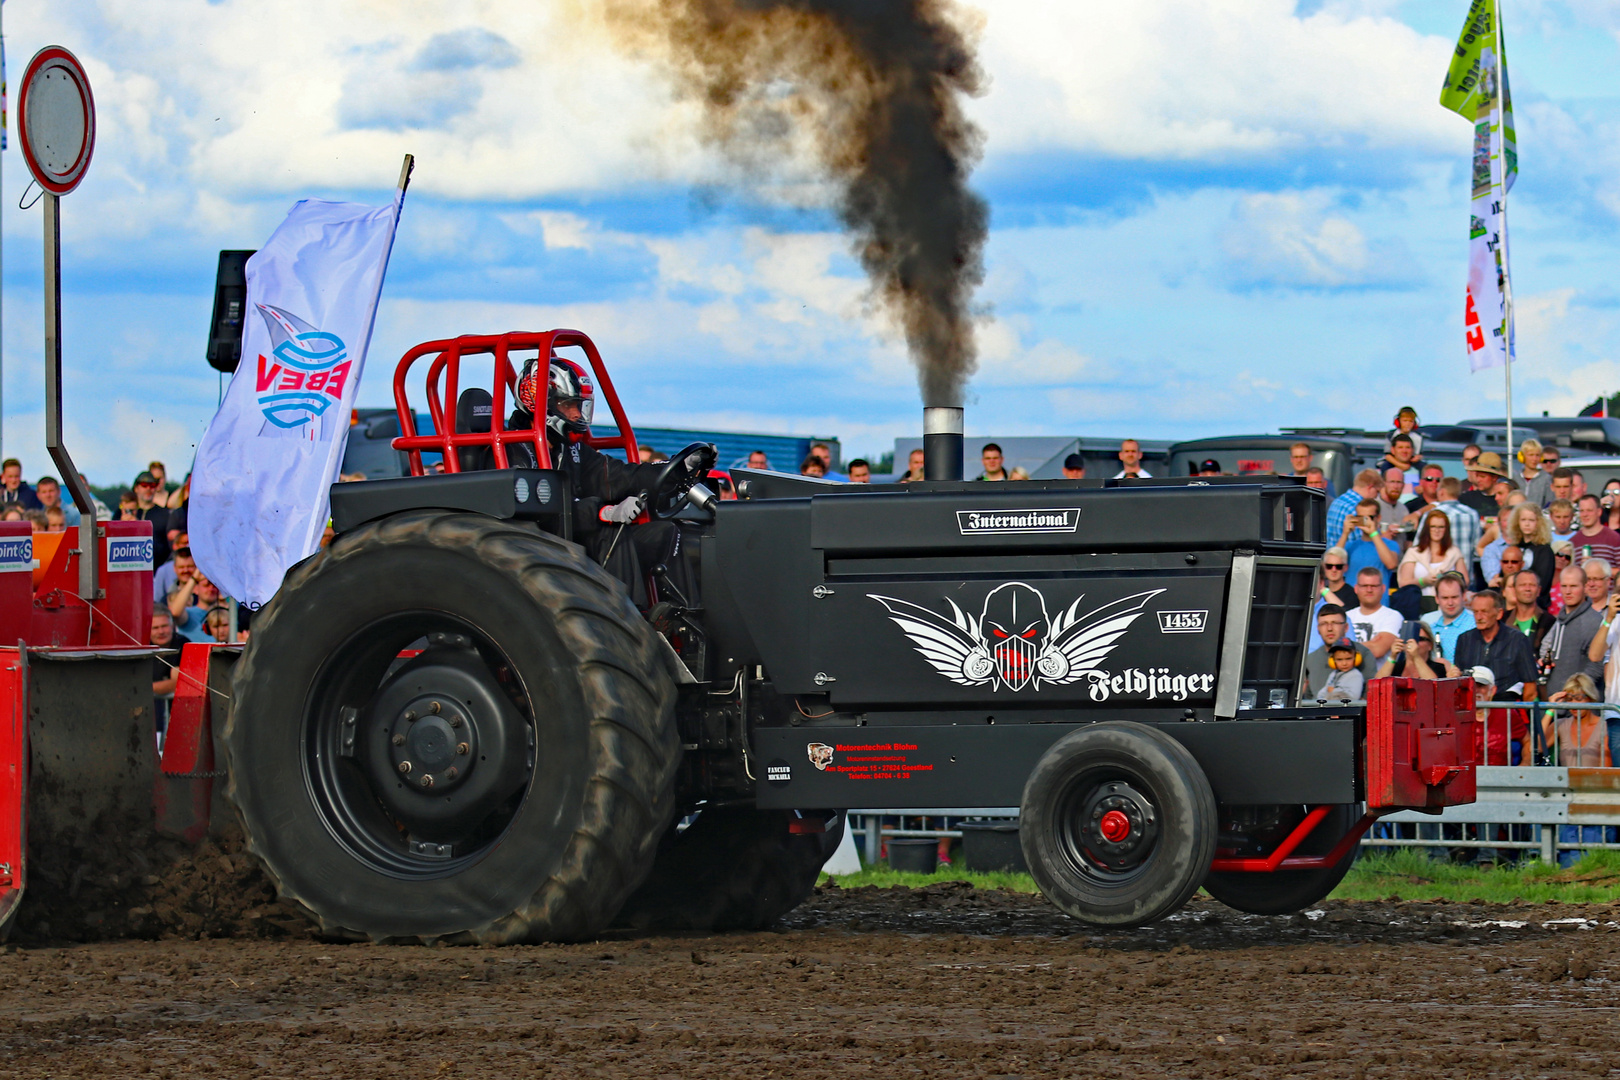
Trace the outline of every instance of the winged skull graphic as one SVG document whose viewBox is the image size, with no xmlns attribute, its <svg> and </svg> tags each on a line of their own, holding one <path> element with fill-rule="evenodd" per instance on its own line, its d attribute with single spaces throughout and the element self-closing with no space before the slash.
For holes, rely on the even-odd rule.
<svg viewBox="0 0 1620 1080">
<path fill-rule="evenodd" d="M 1048 617 L 1043 594 L 1027 584 L 1012 581 L 989 592 L 979 617 L 964 611 L 948 596 L 949 617 L 905 600 L 873 594 L 867 595 L 881 604 L 925 659 L 939 673 L 957 685 L 1005 687 L 1016 692 L 1031 684 L 1037 691 L 1043 682 L 1058 685 L 1074 683 L 1105 661 L 1131 624 L 1142 615 L 1145 605 L 1165 589 L 1142 591 L 1079 615 L 1083 594 L 1054 619 Z"/>
</svg>

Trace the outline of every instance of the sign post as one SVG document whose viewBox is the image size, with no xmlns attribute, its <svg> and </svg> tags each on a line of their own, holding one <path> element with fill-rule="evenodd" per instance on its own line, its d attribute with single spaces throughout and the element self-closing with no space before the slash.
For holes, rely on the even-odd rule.
<svg viewBox="0 0 1620 1080">
<path fill-rule="evenodd" d="M 105 532 L 98 522 L 92 494 L 69 455 L 62 438 L 61 365 L 61 322 L 60 197 L 74 190 L 83 179 L 94 150 L 95 112 L 89 79 L 78 59 L 65 48 L 50 45 L 34 55 L 20 83 L 17 116 L 20 140 L 28 168 L 43 191 L 44 236 L 45 412 L 46 446 L 81 515 L 79 530 L 80 598 L 87 604 L 104 597 L 98 583 L 100 541 Z"/>
</svg>

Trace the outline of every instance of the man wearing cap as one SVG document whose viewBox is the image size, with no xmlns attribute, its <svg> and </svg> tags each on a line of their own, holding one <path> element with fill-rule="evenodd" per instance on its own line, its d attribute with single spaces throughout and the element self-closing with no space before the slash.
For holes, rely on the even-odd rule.
<svg viewBox="0 0 1620 1080">
<path fill-rule="evenodd" d="M 1071 453 L 1065 459 L 1062 466 L 1062 474 L 1063 478 L 1076 480 L 1085 478 L 1085 463 L 1083 455 L 1079 453 Z"/>
<path fill-rule="evenodd" d="M 1459 501 L 1483 517 L 1495 516 L 1497 509 L 1496 502 L 1491 493 L 1497 481 L 1507 478 L 1507 473 L 1500 456 L 1490 452 L 1478 453 L 1471 462 L 1465 459 L 1466 471 L 1471 490 L 1460 494 Z"/>
<path fill-rule="evenodd" d="M 1502 593 L 1491 588 L 1475 593 L 1470 604 L 1476 626 L 1458 637 L 1453 661 L 1461 670 L 1487 666 L 1506 691 L 1534 699 L 1536 689 L 1537 671 L 1529 637 L 1501 625 L 1506 606 Z"/>
<path fill-rule="evenodd" d="M 1223 474 L 1219 462 L 1214 459 L 1205 459 L 1200 463 L 1196 475 L 1201 477 L 1206 476 L 1218 476 Z"/>
<path fill-rule="evenodd" d="M 166 508 L 156 505 L 154 499 L 159 483 L 151 472 L 143 471 L 135 477 L 134 488 L 136 503 L 135 519 L 150 521 L 152 525 L 154 545 L 154 566 L 160 566 L 170 560 L 170 544 L 167 536 L 169 512 Z"/>
<path fill-rule="evenodd" d="M 1500 678 L 1489 666 L 1477 665 L 1469 673 L 1474 683 L 1477 729 L 1476 755 L 1480 763 L 1492 765 L 1516 765 L 1521 764 L 1524 744 L 1529 731 L 1528 717 L 1522 709 L 1501 710 L 1478 707 L 1487 702 L 1514 699 L 1510 696 L 1499 695 L 1496 684 Z"/>
</svg>

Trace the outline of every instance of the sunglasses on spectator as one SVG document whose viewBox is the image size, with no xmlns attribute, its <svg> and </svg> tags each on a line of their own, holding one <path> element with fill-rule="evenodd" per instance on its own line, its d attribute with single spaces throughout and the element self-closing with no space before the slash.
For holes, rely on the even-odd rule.
<svg viewBox="0 0 1620 1080">
<path fill-rule="evenodd" d="M 1337 569 L 1342 570 L 1347 568 L 1347 563 L 1324 563 L 1323 565 L 1325 569 Z"/>
<path fill-rule="evenodd" d="M 154 483 L 146 483 L 142 482 L 135 485 L 136 488 L 155 488 L 157 485 Z"/>
<path fill-rule="evenodd" d="M 1461 459 L 1465 465 L 1471 465 L 1478 461 L 1479 455 L 1469 456 L 1465 456 Z"/>
<path fill-rule="evenodd" d="M 1503 558 L 1500 563 L 1505 566 L 1510 565 L 1522 565 L 1523 561 L 1522 558 Z"/>
</svg>

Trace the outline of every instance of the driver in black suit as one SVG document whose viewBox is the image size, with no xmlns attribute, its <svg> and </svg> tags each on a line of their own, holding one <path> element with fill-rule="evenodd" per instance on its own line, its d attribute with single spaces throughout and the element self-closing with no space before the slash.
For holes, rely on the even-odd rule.
<svg viewBox="0 0 1620 1080">
<path fill-rule="evenodd" d="M 656 488 L 664 463 L 631 465 L 602 453 L 583 440 L 589 435 L 594 403 L 594 388 L 586 370 L 571 361 L 552 355 L 543 376 L 537 357 L 526 362 L 517 387 L 518 406 L 508 425 L 511 429 L 533 428 L 535 409 L 543 394 L 546 405 L 546 434 L 554 468 L 568 476 L 575 507 L 573 538 L 618 579 L 626 583 L 638 608 L 647 609 L 646 569 L 663 564 L 674 566 L 681 539 L 674 521 L 654 520 L 634 525 Z M 538 467 L 532 446 L 518 443 L 507 448 L 512 467 Z M 682 463 L 689 473 L 708 470 L 702 452 L 692 451 Z"/>
</svg>

